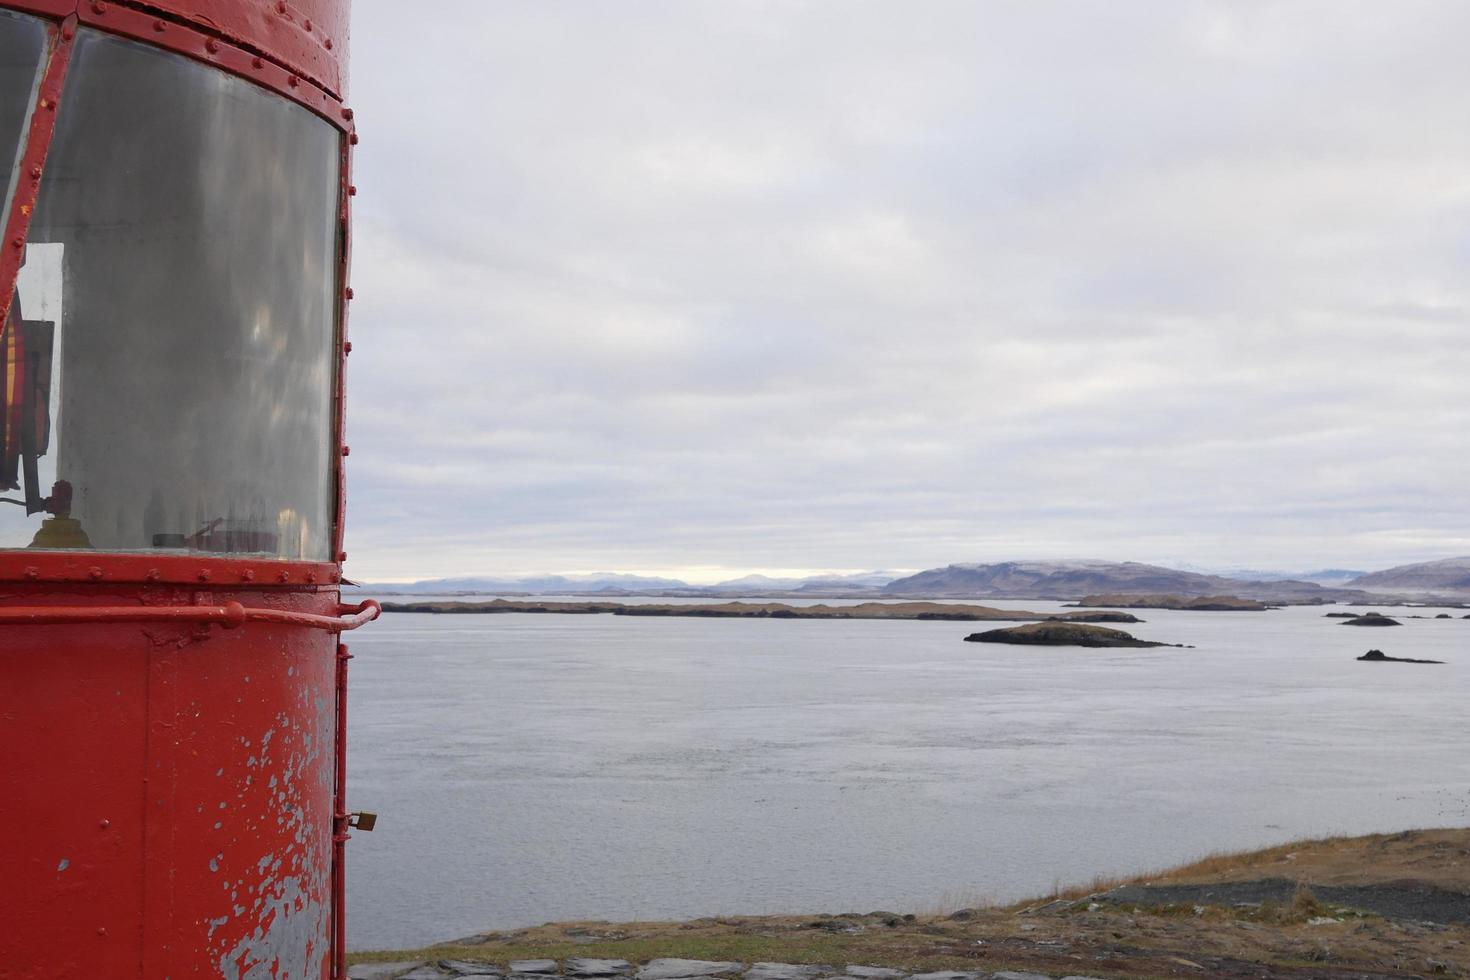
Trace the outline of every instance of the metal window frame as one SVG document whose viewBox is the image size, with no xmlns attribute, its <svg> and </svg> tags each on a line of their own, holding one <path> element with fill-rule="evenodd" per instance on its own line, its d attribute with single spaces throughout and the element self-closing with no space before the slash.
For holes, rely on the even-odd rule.
<svg viewBox="0 0 1470 980">
<path fill-rule="evenodd" d="M 345 382 L 348 341 L 348 309 L 353 293 L 350 287 L 352 158 L 358 140 L 353 111 L 320 85 L 230 41 L 192 25 L 121 4 L 82 0 L 0 0 L 0 7 L 37 16 L 47 22 L 48 47 L 16 177 L 16 193 L 8 205 L 0 248 L 0 310 L 9 308 L 55 128 L 77 29 L 85 26 L 186 56 L 251 82 L 302 105 L 338 130 L 340 146 L 334 324 L 336 355 L 332 413 L 333 439 L 333 512 L 328 562 L 217 557 L 211 555 L 159 556 L 134 553 L 85 552 L 89 579 L 78 579 L 70 571 L 71 562 L 42 556 L 72 554 L 0 548 L 0 582 L 29 580 L 60 581 L 196 582 L 213 579 L 216 567 L 224 580 L 286 585 L 340 581 L 345 526 Z M 101 576 L 91 574 L 92 567 L 102 567 Z"/>
</svg>

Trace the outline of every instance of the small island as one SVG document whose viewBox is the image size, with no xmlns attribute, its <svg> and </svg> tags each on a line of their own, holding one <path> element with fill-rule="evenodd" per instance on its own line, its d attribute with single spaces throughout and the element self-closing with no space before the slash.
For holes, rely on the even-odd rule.
<svg viewBox="0 0 1470 980">
<path fill-rule="evenodd" d="M 1274 607 L 1256 600 L 1227 595 L 1203 596 L 1189 596 L 1174 594 L 1140 594 L 1111 593 L 1107 594 L 1090 595 L 1071 605 L 1079 607 L 1149 608 L 1190 611 L 1265 611 Z"/>
<path fill-rule="evenodd" d="M 1144 648 L 1177 646 L 1181 645 L 1141 640 L 1124 631 L 1085 624 L 1052 621 L 1035 623 L 971 634 L 964 639 L 969 642 L 1002 643 L 1028 645 Z"/>
<path fill-rule="evenodd" d="M 931 602 L 870 602 L 839 606 L 824 605 L 796 606 L 778 602 L 756 603 L 739 602 L 709 603 L 631 603 L 592 601 L 550 601 L 497 599 L 483 602 L 435 601 L 381 603 L 384 613 L 483 614 L 518 613 L 563 614 L 608 614 L 618 616 L 787 619 L 876 619 L 966 621 L 996 621 L 1141 622 L 1133 614 L 1111 611 L 1064 613 L 1001 609 L 987 606 Z"/>
<path fill-rule="evenodd" d="M 1340 625 L 1379 627 L 1394 626 L 1402 625 L 1399 621 L 1387 616 L 1377 613 L 1371 612 L 1360 616 L 1344 620 Z"/>
<path fill-rule="evenodd" d="M 1445 662 L 1436 660 L 1393 657 L 1387 655 L 1376 648 L 1355 659 L 1359 661 L 1374 662 L 1393 662 L 1423 664 L 1442 664 Z"/>
</svg>

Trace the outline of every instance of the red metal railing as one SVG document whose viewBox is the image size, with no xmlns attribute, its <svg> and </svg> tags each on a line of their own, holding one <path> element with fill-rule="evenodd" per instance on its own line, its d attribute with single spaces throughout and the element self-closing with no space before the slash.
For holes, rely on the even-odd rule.
<svg viewBox="0 0 1470 980">
<path fill-rule="evenodd" d="M 377 600 L 368 599 L 356 606 L 339 605 L 336 616 L 247 607 L 234 600 L 217 605 L 138 607 L 80 606 L 0 607 L 0 626 L 89 624 L 94 623 L 136 623 L 217 625 L 230 630 L 249 622 L 258 622 L 314 628 L 336 633 L 353 630 L 377 618 L 382 610 Z"/>
</svg>

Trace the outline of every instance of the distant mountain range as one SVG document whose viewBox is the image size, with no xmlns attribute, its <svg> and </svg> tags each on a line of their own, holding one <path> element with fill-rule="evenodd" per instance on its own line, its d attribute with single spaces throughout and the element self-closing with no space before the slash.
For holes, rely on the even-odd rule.
<svg viewBox="0 0 1470 980">
<path fill-rule="evenodd" d="M 1470 557 L 1459 557 L 1405 565 L 1358 576 L 1347 583 L 1351 587 L 1378 591 L 1447 592 L 1470 591 Z"/>
<path fill-rule="evenodd" d="M 645 591 L 678 590 L 690 587 L 678 579 L 651 577 L 614 573 L 572 576 L 547 575 L 516 578 L 460 577 L 425 580 L 409 583 L 361 584 L 362 588 L 372 591 L 411 594 L 452 594 L 456 593 L 515 594 L 575 594 L 589 592 L 610 592 L 635 593 Z"/>
<path fill-rule="evenodd" d="M 1094 560 L 1025 561 L 955 564 L 907 575 L 884 571 L 778 579 L 756 574 L 709 585 L 693 585 L 677 579 L 614 573 L 533 576 L 516 578 L 462 577 L 360 586 L 368 592 L 408 594 L 518 594 L 746 596 L 808 595 L 842 597 L 1042 598 L 1075 599 L 1093 593 L 1162 593 L 1189 596 L 1231 595 L 1271 602 L 1364 601 L 1375 595 L 1449 595 L 1470 591 L 1470 556 L 1406 565 L 1372 573 L 1330 568 L 1289 577 L 1286 573 L 1246 571 L 1218 574 L 1141 563 Z"/>
<path fill-rule="evenodd" d="M 1357 598 L 1312 582 L 1289 579 L 1247 580 L 1168 568 L 1141 562 L 1077 561 L 1025 561 L 984 564 L 959 564 L 929 570 L 891 582 L 882 589 L 885 594 L 900 596 L 975 596 L 1072 599 L 1088 594 L 1111 593 L 1156 593 L 1192 596 L 1227 595 L 1266 600 L 1295 601 L 1318 599 Z"/>
<path fill-rule="evenodd" d="M 823 575 L 801 578 L 776 578 L 755 574 L 710 585 L 698 586 L 676 579 L 616 573 L 593 573 L 578 575 L 546 575 L 515 578 L 461 577 L 424 580 L 411 583 L 361 584 L 361 588 L 374 592 L 409 594 L 453 594 L 457 593 L 512 594 L 667 594 L 671 593 L 764 595 L 769 593 L 812 592 L 830 593 L 849 592 L 875 592 L 898 576 L 896 572 L 875 571 L 842 575 Z"/>
</svg>

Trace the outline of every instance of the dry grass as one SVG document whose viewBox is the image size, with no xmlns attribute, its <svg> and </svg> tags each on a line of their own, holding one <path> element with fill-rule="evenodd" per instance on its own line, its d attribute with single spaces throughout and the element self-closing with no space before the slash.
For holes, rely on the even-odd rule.
<svg viewBox="0 0 1470 980">
<path fill-rule="evenodd" d="M 1470 977 L 1470 927 L 1402 924 L 1374 916 L 1346 917 L 1320 901 L 1309 884 L 1367 884 L 1420 880 L 1457 891 L 1470 891 L 1470 830 L 1432 830 L 1354 838 L 1332 837 L 1239 854 L 1216 854 L 1177 868 L 1141 876 L 1096 878 L 1084 885 L 1057 888 L 1043 898 L 998 909 L 973 892 L 944 894 L 925 915 L 722 917 L 670 923 L 561 923 L 486 935 L 472 944 L 349 954 L 349 962 L 454 958 L 504 964 L 512 959 L 610 957 L 641 961 L 663 956 L 716 960 L 882 965 L 911 971 L 1012 969 L 1118 978 L 1260 977 L 1262 963 L 1294 968 L 1331 961 L 1334 969 L 1407 977 L 1441 972 Z M 1281 877 L 1300 883 L 1289 902 L 1251 909 L 1184 906 L 1138 909 L 1082 903 L 1045 907 L 1063 898 L 1076 900 L 1124 884 L 1193 884 Z M 959 920 L 948 918 L 959 908 L 976 910 Z"/>
</svg>

